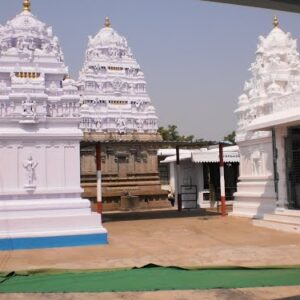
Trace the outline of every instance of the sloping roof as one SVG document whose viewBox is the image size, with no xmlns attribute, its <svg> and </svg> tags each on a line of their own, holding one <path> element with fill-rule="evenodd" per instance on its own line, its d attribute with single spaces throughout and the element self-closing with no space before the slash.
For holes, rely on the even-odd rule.
<svg viewBox="0 0 300 300">
<path fill-rule="evenodd" d="M 187 150 L 187 149 L 183 152 L 180 151 L 180 161 L 189 159 L 193 162 L 198 163 L 212 163 L 219 162 L 219 149 L 217 148 L 211 149 L 209 150 L 205 148 L 201 148 L 203 149 L 195 150 Z M 224 162 L 239 162 L 239 147 L 237 146 L 231 146 L 227 147 L 223 147 L 223 154 Z M 160 162 L 163 163 L 168 163 L 175 162 L 176 160 L 176 155 L 170 155 L 162 161 Z M 170 151 L 170 153 L 175 153 L 171 151 Z M 168 150 L 173 150 L 171 149 L 167 149 Z M 166 149 L 162 149 L 162 150 L 166 150 Z"/>
<path fill-rule="evenodd" d="M 191 159 L 192 157 L 192 161 L 196 163 L 212 163 L 219 162 L 219 154 L 218 152 L 214 152 L 206 151 L 208 152 L 203 152 L 193 153 Z M 239 154 L 236 150 L 235 152 L 224 152 L 223 155 L 224 162 L 239 162 Z"/>
<path fill-rule="evenodd" d="M 176 155 L 176 149 L 174 148 L 167 148 L 165 149 L 158 149 L 157 151 L 157 155 L 160 156 L 171 156 Z M 185 149 L 181 149 L 179 150 L 180 156 L 184 154 L 189 154 L 195 151 L 200 151 L 198 150 Z"/>
<path fill-rule="evenodd" d="M 232 152 L 239 151 L 239 147 L 236 145 L 232 145 L 234 146 L 224 146 L 223 148 L 223 152 Z M 202 151 L 213 152 L 217 152 L 218 154 L 219 150 L 219 148 L 217 145 L 217 147 L 210 149 L 199 149 Z"/>
<path fill-rule="evenodd" d="M 162 163 L 168 163 L 175 162 L 176 160 L 176 155 L 174 155 L 166 157 L 163 161 L 160 162 Z M 180 161 L 184 160 L 191 159 L 191 153 L 187 153 L 183 154 L 180 154 Z"/>
</svg>

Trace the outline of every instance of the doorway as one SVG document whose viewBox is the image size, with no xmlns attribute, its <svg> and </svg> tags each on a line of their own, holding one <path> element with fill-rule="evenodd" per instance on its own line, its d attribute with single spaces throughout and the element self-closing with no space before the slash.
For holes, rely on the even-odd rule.
<svg viewBox="0 0 300 300">
<path fill-rule="evenodd" d="M 300 126 L 295 127 L 288 128 L 288 134 L 285 142 L 286 154 L 286 171 L 288 199 L 288 209 L 300 209 Z"/>
</svg>

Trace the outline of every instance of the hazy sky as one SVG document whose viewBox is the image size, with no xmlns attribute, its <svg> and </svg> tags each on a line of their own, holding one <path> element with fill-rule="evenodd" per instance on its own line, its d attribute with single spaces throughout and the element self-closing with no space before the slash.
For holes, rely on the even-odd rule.
<svg viewBox="0 0 300 300">
<path fill-rule="evenodd" d="M 199 138 L 219 139 L 236 128 L 236 119 L 233 112 L 237 106 L 237 98 L 242 92 L 244 82 L 251 75 L 247 70 L 254 59 L 258 36 L 268 34 L 272 28 L 273 11 L 268 10 L 205 2 L 197 0 L 32 0 L 32 12 L 42 21 L 53 27 L 54 33 L 58 36 L 72 77 L 77 78 L 82 65 L 89 35 L 95 35 L 103 25 L 105 16 L 110 16 L 113 28 L 126 37 L 135 57 L 145 74 L 148 92 L 157 111 L 160 125 L 176 124 L 182 134 L 192 134 Z M 291 32 L 294 38 L 300 38 L 300 15 L 289 13 L 279 12 L 280 25 L 283 30 Z M 3 24 L 21 11 L 22 0 L 0 0 L 0 23 Z"/>
</svg>

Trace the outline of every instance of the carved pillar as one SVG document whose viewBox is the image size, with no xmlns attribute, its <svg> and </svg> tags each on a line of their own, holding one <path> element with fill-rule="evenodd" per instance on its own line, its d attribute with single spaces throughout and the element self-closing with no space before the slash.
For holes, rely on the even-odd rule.
<svg viewBox="0 0 300 300">
<path fill-rule="evenodd" d="M 285 146 L 285 139 L 287 136 L 287 127 L 277 127 L 275 130 L 276 139 L 277 157 L 277 170 L 279 175 L 278 182 L 278 195 L 277 208 L 287 208 L 288 203 L 287 200 L 287 195 L 286 174 L 286 167 Z"/>
</svg>

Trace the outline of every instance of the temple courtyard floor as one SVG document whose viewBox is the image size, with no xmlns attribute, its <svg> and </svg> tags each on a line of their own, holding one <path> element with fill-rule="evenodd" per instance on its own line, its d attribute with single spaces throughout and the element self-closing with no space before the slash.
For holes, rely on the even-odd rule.
<svg viewBox="0 0 300 300">
<path fill-rule="evenodd" d="M 109 244 L 105 246 L 63 248 L 32 250 L 0 251 L 0 271 L 5 271 L 55 268 L 56 269 L 105 269 L 131 267 L 139 267 L 151 263 L 166 266 L 199 267 L 208 266 L 243 266 L 300 265 L 300 234 L 282 232 L 253 226 L 250 219 L 231 217 L 222 217 L 216 214 L 199 210 L 178 212 L 174 211 L 164 211 L 104 214 L 104 225 L 107 229 L 109 234 Z"/>
<path fill-rule="evenodd" d="M 101 270 L 124 268 L 141 267 L 150 263 L 162 266 L 176 266 L 193 268 L 219 266 L 244 266 L 248 267 L 289 266 L 300 266 L 300 234 L 282 232 L 253 226 L 251 220 L 227 216 L 223 217 L 215 213 L 201 210 L 178 212 L 174 210 L 167 211 L 138 212 L 130 213 L 108 213 L 104 215 L 104 225 L 107 229 L 109 234 L 109 245 L 103 246 L 9 251 L 0 252 L 0 272 L 48 269 L 86 270 L 91 269 Z M 100 299 L 216 299 L 220 298 L 225 299 L 278 299 L 300 295 L 300 285 L 291 287 L 279 287 L 198 291 L 147 292 L 131 293 L 103 293 Z M 0 295 L 0 299 L 45 299 L 48 294 L 11 294 L 9 295 Z M 84 294 L 72 294 L 58 295 L 52 294 L 48 299 L 82 299 Z M 88 299 L 96 299 L 96 294 L 86 294 Z"/>
</svg>

